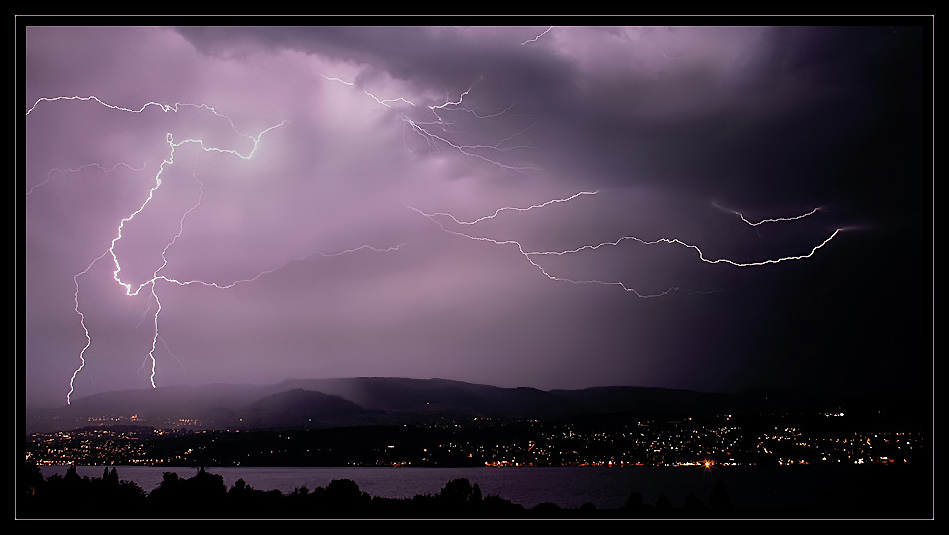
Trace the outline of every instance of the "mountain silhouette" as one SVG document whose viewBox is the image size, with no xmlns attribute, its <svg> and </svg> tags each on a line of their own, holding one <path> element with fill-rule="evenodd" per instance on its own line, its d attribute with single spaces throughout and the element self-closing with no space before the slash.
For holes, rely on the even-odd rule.
<svg viewBox="0 0 949 535">
<path fill-rule="evenodd" d="M 100 393 L 77 399 L 71 405 L 55 410 L 27 412 L 27 432 L 45 432 L 80 427 L 107 414 L 114 423 L 142 423 L 158 427 L 167 426 L 170 421 L 201 428 L 249 428 L 294 426 L 317 427 L 429 422 L 434 418 L 462 419 L 483 418 L 548 419 L 629 413 L 660 415 L 666 417 L 697 416 L 756 410 L 799 410 L 812 402 L 805 398 L 768 391 L 759 391 L 740 394 L 710 393 L 676 389 L 624 386 L 595 387 L 576 390 L 542 390 L 524 387 L 507 388 L 443 379 L 424 379 L 381 377 L 290 379 L 271 385 L 250 385 L 212 384 L 199 387 L 177 386 Z M 822 398 L 821 407 L 833 406 Z"/>
</svg>

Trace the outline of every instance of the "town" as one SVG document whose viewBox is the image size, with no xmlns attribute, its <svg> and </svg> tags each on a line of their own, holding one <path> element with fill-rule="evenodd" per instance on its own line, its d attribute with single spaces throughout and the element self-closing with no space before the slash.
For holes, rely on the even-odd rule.
<svg viewBox="0 0 949 535">
<path fill-rule="evenodd" d="M 161 428 L 129 422 L 117 423 L 106 418 L 74 430 L 27 436 L 26 461 L 42 465 L 261 466 L 404 466 L 427 467 L 490 466 L 726 466 L 834 464 L 906 464 L 925 459 L 930 452 L 925 434 L 912 428 L 854 426 L 842 413 L 829 412 L 792 417 L 785 415 L 734 416 L 727 414 L 700 418 L 644 419 L 616 415 L 559 421 L 442 418 L 425 424 L 358 426 L 330 428 L 238 429 L 196 429 L 197 421 L 171 422 Z"/>
</svg>

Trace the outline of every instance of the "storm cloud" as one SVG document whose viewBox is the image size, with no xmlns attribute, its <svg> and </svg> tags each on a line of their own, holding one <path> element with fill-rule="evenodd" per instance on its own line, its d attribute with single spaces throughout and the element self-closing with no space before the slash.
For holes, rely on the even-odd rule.
<svg viewBox="0 0 949 535">
<path fill-rule="evenodd" d="M 885 26 L 689 26 L 503 26 L 97 27 L 28 25 L 25 29 L 25 146 L 26 372 L 28 401 L 49 404 L 110 389 L 219 382 L 274 382 L 290 377 L 392 376 L 439 377 L 503 386 L 566 388 L 621 384 L 718 390 L 775 386 L 812 389 L 917 388 L 931 383 L 932 269 L 932 31 L 927 19 L 907 18 Z"/>
</svg>

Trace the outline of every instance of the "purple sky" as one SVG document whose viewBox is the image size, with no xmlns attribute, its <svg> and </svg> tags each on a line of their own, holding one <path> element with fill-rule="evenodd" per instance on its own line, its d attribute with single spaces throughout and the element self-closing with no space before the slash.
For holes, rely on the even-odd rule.
<svg viewBox="0 0 949 535">
<path fill-rule="evenodd" d="M 25 378 L 28 403 L 53 404 L 105 390 L 219 382 L 276 382 L 289 377 L 405 376 L 551 389 L 623 384 L 716 390 L 760 387 L 875 389 L 932 387 L 932 30 L 928 19 L 897 19 L 899 27 L 714 26 L 586 27 L 569 26 L 389 27 L 45 27 L 41 17 L 25 28 L 23 225 L 25 229 Z"/>
</svg>

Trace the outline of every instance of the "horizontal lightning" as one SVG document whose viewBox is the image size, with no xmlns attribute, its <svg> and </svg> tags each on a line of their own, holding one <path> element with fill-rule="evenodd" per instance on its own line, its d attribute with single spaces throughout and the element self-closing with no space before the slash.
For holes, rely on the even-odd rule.
<svg viewBox="0 0 949 535">
<path fill-rule="evenodd" d="M 120 162 L 108 167 L 98 163 L 93 163 L 85 164 L 77 168 L 62 169 L 56 168 L 52 169 L 47 173 L 47 177 L 41 182 L 31 187 L 26 191 L 25 195 L 29 196 L 32 192 L 48 183 L 53 178 L 54 174 L 67 173 L 77 173 L 88 168 L 95 167 L 106 173 L 111 173 L 119 167 L 124 167 L 131 171 L 142 171 L 145 169 L 147 162 L 143 163 L 141 167 L 137 168 L 124 162 Z"/>
<path fill-rule="evenodd" d="M 377 252 L 387 252 L 398 251 L 405 244 L 384 248 L 379 248 L 367 244 L 333 253 L 315 252 L 309 254 L 285 261 L 276 266 L 258 273 L 252 277 L 237 280 L 224 284 L 199 280 L 186 280 L 184 281 L 162 275 L 155 278 L 181 286 L 200 285 L 222 289 L 229 289 L 241 284 L 255 281 L 269 274 L 277 271 L 292 263 L 305 261 L 316 256 L 325 257 L 336 257 L 360 251 L 367 250 Z"/>
<path fill-rule="evenodd" d="M 531 258 L 531 253 L 526 252 L 522 244 L 516 240 L 502 240 L 481 236 L 476 236 L 446 228 L 441 222 L 437 220 L 435 216 L 444 214 L 430 214 L 411 206 L 405 206 L 424 216 L 441 228 L 445 232 L 477 241 L 482 241 L 500 245 L 512 245 L 516 247 L 520 255 L 524 257 L 530 264 L 550 280 L 575 284 L 595 284 L 613 286 L 617 286 L 627 292 L 632 293 L 638 297 L 645 298 L 661 297 L 680 289 L 677 287 L 672 287 L 662 292 L 654 294 L 644 294 L 620 281 L 582 280 L 572 279 L 553 275 Z"/>
<path fill-rule="evenodd" d="M 605 246 L 618 246 L 621 242 L 631 240 L 646 245 L 652 245 L 661 243 L 676 244 L 695 250 L 698 254 L 701 261 L 712 264 L 724 263 L 738 267 L 752 267 L 810 258 L 818 250 L 835 238 L 843 229 L 838 228 L 832 234 L 806 254 L 752 262 L 738 262 L 727 258 L 713 259 L 707 258 L 704 253 L 698 246 L 684 242 L 678 239 L 661 238 L 649 241 L 632 236 L 625 236 L 610 242 L 605 242 L 595 245 L 585 245 L 575 249 L 560 251 L 534 251 L 523 253 L 529 256 L 538 255 L 564 255 L 577 253 L 586 250 L 595 250 Z"/>
<path fill-rule="evenodd" d="M 229 123 L 231 128 L 239 135 L 253 139 L 254 137 L 248 134 L 238 131 L 232 119 L 228 116 L 218 112 L 215 108 L 205 104 L 181 103 L 167 104 L 154 101 L 149 101 L 137 109 L 120 106 L 108 103 L 95 96 L 60 96 L 56 97 L 43 97 L 38 99 L 34 104 L 25 114 L 28 115 L 42 102 L 54 102 L 63 100 L 68 101 L 93 101 L 107 108 L 119 111 L 134 113 L 142 113 L 147 109 L 153 107 L 157 107 L 164 112 L 172 112 L 177 113 L 181 107 L 188 107 L 206 110 L 218 117 L 225 119 Z"/>
<path fill-rule="evenodd" d="M 450 213 L 443 212 L 439 212 L 428 214 L 422 214 L 430 217 L 443 216 L 451 218 L 455 223 L 463 225 L 472 225 L 488 219 L 492 219 L 498 216 L 502 211 L 528 211 L 545 207 L 554 204 L 567 202 L 583 195 L 595 195 L 598 191 L 582 191 L 565 198 L 554 199 L 526 207 L 503 207 L 496 209 L 493 214 L 484 216 L 470 221 L 463 221 L 458 219 Z"/>
<path fill-rule="evenodd" d="M 763 219 L 757 222 L 753 222 L 749 220 L 741 213 L 735 210 L 729 209 L 721 206 L 716 203 L 713 203 L 714 206 L 724 211 L 737 215 L 742 221 L 751 226 L 759 226 L 768 223 L 783 222 L 799 220 L 813 215 L 822 209 L 821 207 L 817 207 L 806 213 L 795 216 L 778 218 Z"/>
<path fill-rule="evenodd" d="M 643 294 L 619 281 L 583 280 L 572 279 L 553 275 L 531 257 L 538 256 L 561 256 L 599 249 L 608 246 L 617 246 L 626 241 L 634 241 L 644 245 L 673 244 L 694 250 L 702 262 L 713 264 L 726 264 L 738 267 L 754 267 L 806 259 L 811 257 L 820 249 L 832 240 L 844 229 L 838 228 L 808 253 L 758 261 L 741 262 L 726 258 L 711 259 L 699 247 L 675 238 L 661 238 L 653 240 L 646 240 L 633 236 L 625 236 L 615 240 L 592 245 L 584 245 L 573 249 L 558 251 L 527 251 L 518 240 L 500 240 L 483 236 L 477 236 L 445 227 L 437 218 L 446 217 L 459 225 L 473 225 L 486 220 L 495 218 L 503 211 L 515 211 L 524 212 L 549 206 L 553 204 L 571 201 L 583 195 L 592 195 L 598 193 L 583 191 L 565 198 L 555 199 L 526 207 L 499 207 L 494 213 L 472 220 L 464 221 L 447 212 L 426 212 L 411 206 L 407 207 L 424 216 L 437 225 L 445 232 L 472 240 L 489 242 L 498 245 L 513 245 L 528 262 L 550 280 L 580 284 L 614 285 L 640 297 L 659 297 L 680 289 L 676 286 L 657 294 Z M 816 208 L 809 212 L 795 217 L 766 219 L 753 224 L 742 216 L 742 220 L 753 226 L 773 222 L 798 220 L 816 213 L 821 208 Z"/>
</svg>

